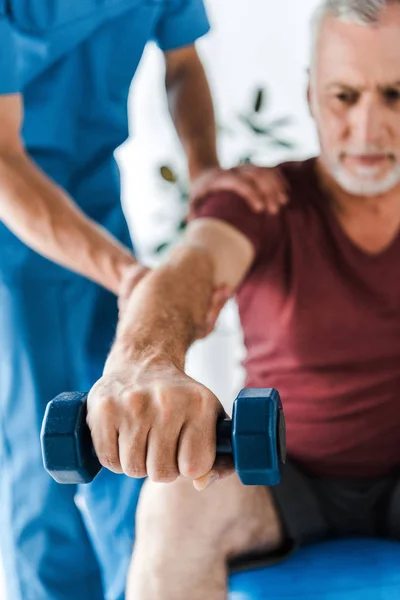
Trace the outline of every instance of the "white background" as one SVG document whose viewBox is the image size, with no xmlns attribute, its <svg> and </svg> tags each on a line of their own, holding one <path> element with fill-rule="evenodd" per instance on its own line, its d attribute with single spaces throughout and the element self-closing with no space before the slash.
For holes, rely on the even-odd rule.
<svg viewBox="0 0 400 600">
<path fill-rule="evenodd" d="M 267 155 L 266 164 L 272 164 L 290 157 L 305 157 L 317 152 L 317 143 L 305 100 L 310 39 L 308 23 L 317 0 L 207 0 L 207 4 L 214 31 L 199 43 L 199 49 L 211 82 L 219 123 L 230 123 L 234 115 L 248 106 L 256 88 L 261 85 L 268 86 L 270 93 L 268 118 L 291 115 L 295 122 L 286 135 L 298 143 L 299 148 L 295 153 L 281 152 Z M 164 94 L 162 58 L 155 46 L 149 46 L 146 52 L 133 86 L 130 103 L 131 119 L 131 138 L 118 152 L 124 183 L 124 204 L 138 248 L 144 258 L 148 258 L 152 248 L 172 232 L 179 205 L 169 184 L 161 184 L 157 175 L 157 167 L 163 163 L 182 165 L 180 148 L 168 119 Z M 211 387 L 228 406 L 240 383 L 242 375 L 238 364 L 243 352 L 233 308 L 225 313 L 218 331 L 192 353 L 189 366 L 190 371 Z M 220 147 L 222 161 L 228 166 L 237 156 L 238 147 L 226 140 Z M 0 600 L 6 599 L 2 588 L 2 577 L 0 571 Z"/>
</svg>

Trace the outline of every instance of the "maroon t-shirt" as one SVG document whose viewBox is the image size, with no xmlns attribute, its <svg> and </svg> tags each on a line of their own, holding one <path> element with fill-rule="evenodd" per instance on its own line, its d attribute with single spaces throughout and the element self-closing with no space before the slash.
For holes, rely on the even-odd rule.
<svg viewBox="0 0 400 600">
<path fill-rule="evenodd" d="M 372 477 L 385 474 L 400 466 L 400 234 L 386 250 L 377 255 L 366 254 L 349 239 L 339 224 L 317 179 L 314 159 L 299 163 L 288 163 L 280 166 L 290 185 L 290 202 L 277 217 L 253 213 L 239 196 L 228 192 L 210 195 L 196 211 L 196 217 L 214 217 L 231 224 L 250 239 L 256 249 L 256 258 L 237 296 L 247 351 L 246 366 L 248 387 L 276 387 L 281 394 L 287 423 L 288 453 L 313 473 L 336 477 Z"/>
</svg>

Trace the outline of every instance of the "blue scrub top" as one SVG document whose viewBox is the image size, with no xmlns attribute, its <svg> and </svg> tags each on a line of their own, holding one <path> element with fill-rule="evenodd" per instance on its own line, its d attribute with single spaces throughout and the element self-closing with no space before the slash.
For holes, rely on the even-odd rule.
<svg viewBox="0 0 400 600">
<path fill-rule="evenodd" d="M 24 120 L 22 133 L 26 149 L 41 168 L 70 194 L 80 207 L 92 218 L 104 226 L 126 244 L 131 244 L 121 207 L 119 173 L 112 153 L 128 138 L 128 117 L 127 104 L 129 88 L 147 42 L 154 39 L 164 52 L 191 44 L 210 29 L 202 0 L 0 0 L 0 94 L 22 93 L 24 98 Z M 68 272 L 34 253 L 18 240 L 4 225 L 0 224 L 0 280 L 31 277 L 65 277 Z"/>
</svg>

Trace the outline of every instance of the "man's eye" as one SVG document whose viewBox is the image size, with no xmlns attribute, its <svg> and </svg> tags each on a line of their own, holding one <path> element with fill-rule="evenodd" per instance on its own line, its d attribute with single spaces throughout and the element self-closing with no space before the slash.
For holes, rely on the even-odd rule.
<svg viewBox="0 0 400 600">
<path fill-rule="evenodd" d="M 341 103 L 349 105 L 355 104 L 357 100 L 357 94 L 350 93 L 346 92 L 342 92 L 338 94 L 337 93 L 336 97 Z"/>
<path fill-rule="evenodd" d="M 396 89 L 392 88 L 394 89 L 389 89 L 385 90 L 384 95 L 384 97 L 387 102 L 392 104 L 398 102 L 400 99 L 400 90 Z"/>
</svg>

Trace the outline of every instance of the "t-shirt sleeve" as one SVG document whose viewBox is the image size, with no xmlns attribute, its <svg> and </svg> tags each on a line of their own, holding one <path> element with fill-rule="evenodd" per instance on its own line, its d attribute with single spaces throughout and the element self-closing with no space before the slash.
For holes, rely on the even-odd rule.
<svg viewBox="0 0 400 600">
<path fill-rule="evenodd" d="M 255 213 L 241 196 L 235 193 L 227 191 L 219 191 L 208 195 L 197 205 L 191 207 L 188 219 L 190 221 L 201 218 L 212 218 L 220 220 L 232 226 L 248 238 L 254 247 L 256 253 L 256 257 L 263 251 L 266 243 L 266 234 L 268 234 L 268 229 L 272 231 L 277 228 L 271 222 L 268 228 L 268 222 L 272 220 L 263 213 Z"/>
<path fill-rule="evenodd" d="M 161 17 L 158 25 L 155 37 L 159 46 L 164 52 L 193 44 L 199 38 L 206 34 L 209 30 L 210 26 L 203 0 L 181 0 L 178 4 L 174 2 L 171 7 L 167 9 Z"/>
<path fill-rule="evenodd" d="M 20 92 L 17 74 L 17 62 L 16 49 L 13 28 L 12 24 L 6 11 L 5 0 L 0 0 L 0 95 L 11 94 Z"/>
</svg>

